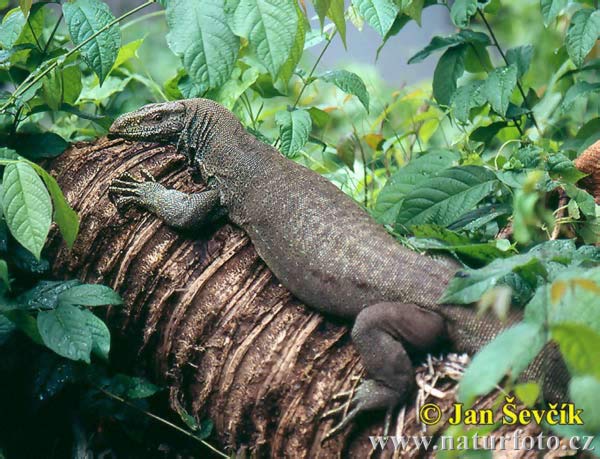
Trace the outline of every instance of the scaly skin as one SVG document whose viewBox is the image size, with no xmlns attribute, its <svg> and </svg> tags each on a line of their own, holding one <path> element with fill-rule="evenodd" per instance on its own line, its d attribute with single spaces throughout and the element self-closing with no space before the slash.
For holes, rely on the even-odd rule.
<svg viewBox="0 0 600 459">
<path fill-rule="evenodd" d="M 454 351 L 474 353 L 501 331 L 504 325 L 491 316 L 478 316 L 472 308 L 454 305 L 441 305 L 437 302 L 449 281 L 456 274 L 456 267 L 413 252 L 401 246 L 356 203 L 323 177 L 283 156 L 275 149 L 251 136 L 232 113 L 213 101 L 201 98 L 146 106 L 135 112 L 123 115 L 114 122 L 109 134 L 132 140 L 156 141 L 174 144 L 208 185 L 208 191 L 188 195 L 172 190 L 167 190 L 148 176 L 141 182 L 128 175 L 114 182 L 110 192 L 118 206 L 134 204 L 150 210 L 174 227 L 191 228 L 204 224 L 223 214 L 247 232 L 260 256 L 281 282 L 297 297 L 310 307 L 325 313 L 354 320 L 352 337 L 363 359 L 369 378 L 362 383 L 351 401 L 354 407 L 333 432 L 343 427 L 361 411 L 378 408 L 392 408 L 403 401 L 414 385 L 412 360 L 421 353 L 431 351 L 448 342 Z M 556 379 L 565 379 L 566 372 L 554 348 L 548 348 L 528 370 L 529 376 L 537 377 L 546 370 L 554 376 L 552 387 L 557 387 Z M 521 319 L 515 312 L 509 317 L 508 324 Z"/>
</svg>

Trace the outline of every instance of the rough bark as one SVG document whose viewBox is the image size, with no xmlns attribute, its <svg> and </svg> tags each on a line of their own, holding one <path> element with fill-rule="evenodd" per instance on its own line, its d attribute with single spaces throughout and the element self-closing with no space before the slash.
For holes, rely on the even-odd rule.
<svg viewBox="0 0 600 459">
<path fill-rule="evenodd" d="M 192 182 L 182 159 L 169 148 L 102 139 L 94 144 L 77 144 L 48 166 L 81 218 L 81 231 L 73 249 L 69 251 L 55 233 L 47 250 L 54 259 L 53 272 L 59 278 L 79 278 L 87 282 L 107 283 L 122 294 L 126 306 L 108 309 L 107 316 L 113 335 L 112 358 L 169 387 L 171 407 L 183 406 L 190 412 L 214 420 L 217 446 L 229 452 L 245 447 L 257 457 L 291 457 L 295 458 L 334 457 L 382 457 L 380 452 L 374 453 L 368 436 L 383 433 L 383 413 L 374 413 L 332 439 L 321 442 L 334 420 L 321 420 L 322 413 L 337 405 L 331 400 L 335 393 L 351 389 L 362 372 L 361 362 L 351 343 L 347 327 L 306 308 L 281 286 L 258 257 L 247 237 L 239 229 L 224 223 L 194 235 L 178 234 L 147 213 L 132 211 L 123 219 L 108 200 L 107 189 L 112 179 L 128 170 L 135 174 L 141 166 L 154 174 L 160 182 L 183 191 L 200 190 L 202 186 Z M 407 409 L 404 421 L 394 418 L 391 434 L 395 434 L 402 425 L 405 436 L 421 433 L 414 407 Z M 445 383 L 450 396 L 436 402 L 444 408 L 444 416 L 449 416 L 453 401 L 451 383 Z M 431 457 L 435 452 L 417 451 L 414 445 L 410 450 L 396 453 L 395 457 Z M 479 407 L 490 406 L 496 398 L 492 395 L 478 402 Z M 429 431 L 438 436 L 444 429 L 437 426 Z M 536 433 L 534 427 L 527 427 L 522 435 Z M 528 457 L 514 453 L 497 457 Z M 392 457 L 392 449 L 388 448 L 383 456 Z"/>
</svg>

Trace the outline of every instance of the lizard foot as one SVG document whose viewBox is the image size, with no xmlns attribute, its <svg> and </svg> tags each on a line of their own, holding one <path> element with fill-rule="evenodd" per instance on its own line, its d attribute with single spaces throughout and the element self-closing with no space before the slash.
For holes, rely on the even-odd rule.
<svg viewBox="0 0 600 459">
<path fill-rule="evenodd" d="M 135 205 L 146 206 L 149 194 L 160 186 L 152 175 L 145 169 L 141 169 L 142 180 L 134 177 L 130 173 L 125 173 L 113 181 L 109 187 L 109 198 L 114 205 L 119 209 L 123 209 Z"/>
<path fill-rule="evenodd" d="M 342 420 L 335 426 L 324 436 L 322 441 L 329 439 L 341 431 L 362 412 L 387 407 L 384 429 L 384 435 L 388 434 L 394 408 L 398 405 L 401 400 L 401 394 L 375 380 L 367 379 L 360 384 L 357 388 L 337 394 L 333 397 L 334 400 L 345 397 L 348 397 L 346 402 L 341 405 L 326 412 L 321 419 L 342 413 Z"/>
</svg>

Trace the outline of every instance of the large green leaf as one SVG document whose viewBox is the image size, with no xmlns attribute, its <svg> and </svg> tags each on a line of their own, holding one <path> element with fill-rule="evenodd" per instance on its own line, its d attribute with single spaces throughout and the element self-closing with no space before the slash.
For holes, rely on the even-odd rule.
<svg viewBox="0 0 600 459">
<path fill-rule="evenodd" d="M 600 405 L 600 379 L 590 376 L 579 376 L 572 379 L 569 386 L 569 395 L 575 406 L 583 411 L 582 415 L 582 419 L 587 432 L 600 432 L 600 412 L 598 408 Z"/>
<path fill-rule="evenodd" d="M 182 59 L 182 63 L 189 75 L 200 88 L 201 93 L 213 88 L 218 88 L 226 82 L 232 73 L 239 49 L 239 39 L 234 35 L 227 22 L 227 16 L 225 12 L 225 2 L 218 0 L 191 1 L 185 0 L 173 0 L 168 2 L 166 11 L 167 19 L 170 30 L 167 36 L 167 42 L 172 51 Z"/>
<path fill-rule="evenodd" d="M 65 241 L 69 247 L 72 247 L 79 231 L 79 219 L 77 213 L 71 208 L 54 177 L 47 172 L 40 166 L 34 163 L 29 163 L 41 177 L 50 193 L 54 206 L 54 218 Z"/>
<path fill-rule="evenodd" d="M 63 3 L 63 11 L 73 43 L 80 44 L 105 27 L 115 19 L 107 5 L 100 0 L 74 0 L 76 1 Z M 120 28 L 115 24 L 88 42 L 81 50 L 83 57 L 102 83 L 110 71 L 118 54 L 121 42 Z"/>
<path fill-rule="evenodd" d="M 42 181 L 31 166 L 23 162 L 7 165 L 4 171 L 2 193 L 2 202 L 5 219 L 11 233 L 17 241 L 32 253 L 39 259 L 50 228 L 52 212 L 51 200 L 47 190 Z"/>
<path fill-rule="evenodd" d="M 90 355 L 92 348 L 93 338 L 87 323 L 87 318 L 83 311 L 74 306 L 68 305 L 61 305 L 57 309 L 49 311 L 43 311 L 38 314 L 37 323 L 39 332 L 45 345 L 58 354 L 64 357 L 74 360 L 81 360 L 88 363 L 90 362 Z"/>
<path fill-rule="evenodd" d="M 451 18 L 453 22 L 456 26 L 461 28 L 469 26 L 470 19 L 477 11 L 477 0 L 456 0 L 453 4 L 450 12 Z"/>
<path fill-rule="evenodd" d="M 457 88 L 457 80 L 464 74 L 464 63 L 465 53 L 467 48 L 465 44 L 462 44 L 452 47 L 446 50 L 438 62 L 434 72 L 432 87 L 433 87 L 433 94 L 438 103 L 448 106 Z"/>
<path fill-rule="evenodd" d="M 400 10 L 398 3 L 392 0 L 353 0 L 352 2 L 371 27 L 372 27 L 378 32 L 381 37 L 385 37 L 387 33 L 390 29 Z"/>
<path fill-rule="evenodd" d="M 279 75 L 280 71 L 292 52 L 296 40 L 299 21 L 294 0 L 240 0 L 233 15 L 232 28 L 235 34 L 248 40 L 249 46 L 269 72 L 275 81 Z"/>
<path fill-rule="evenodd" d="M 572 17 L 570 26 L 567 32 L 565 41 L 567 52 L 574 63 L 579 67 L 582 65 L 584 60 L 596 42 L 600 34 L 600 11 L 589 8 L 584 8 L 577 11 Z"/>
<path fill-rule="evenodd" d="M 561 352 L 573 373 L 580 375 L 587 374 L 593 375 L 600 380 L 600 359 L 597 358 L 597 353 L 600 348 L 600 335 L 588 327 L 582 324 L 562 323 L 551 328 L 552 338 L 559 344 Z"/>
<path fill-rule="evenodd" d="M 298 19 L 298 25 L 293 45 L 288 58 L 282 66 L 280 70 L 278 80 L 275 84 L 280 88 L 281 92 L 286 93 L 289 81 L 294 72 L 303 53 L 306 35 L 306 30 L 307 24 L 305 21 L 304 15 L 298 6 L 296 6 L 296 12 Z"/>
<path fill-rule="evenodd" d="M 476 354 L 461 380 L 458 395 L 460 400 L 469 405 L 476 396 L 489 393 L 508 373 L 513 381 L 522 372 L 541 350 L 545 343 L 545 334 L 541 326 L 528 323 L 521 323 L 505 330 L 485 346 Z"/>
<path fill-rule="evenodd" d="M 82 89 L 82 75 L 79 65 L 76 63 L 53 69 L 43 80 L 42 89 L 42 97 L 44 100 L 53 111 L 58 111 L 62 103 L 73 104 L 75 103 Z"/>
<path fill-rule="evenodd" d="M 484 84 L 483 91 L 493 110 L 497 113 L 503 116 L 506 114 L 511 96 L 517 84 L 517 78 L 518 70 L 516 65 L 510 65 L 506 67 L 497 68 L 489 74 L 487 79 Z"/>
<path fill-rule="evenodd" d="M 442 171 L 435 177 L 430 178 L 416 185 L 405 198 L 397 217 L 396 224 L 402 227 L 427 223 L 431 223 L 443 226 L 448 226 L 457 220 L 465 213 L 471 210 L 483 199 L 493 191 L 498 182 L 494 173 L 483 167 L 477 166 L 452 167 Z"/>
<path fill-rule="evenodd" d="M 484 81 L 480 80 L 474 80 L 458 88 L 454 94 L 451 101 L 451 105 L 454 116 L 457 120 L 463 123 L 467 123 L 469 120 L 470 109 L 481 106 L 486 103 L 486 99 L 483 93 L 483 85 Z"/>
<path fill-rule="evenodd" d="M 417 184 L 449 167 L 459 159 L 459 155 L 457 152 L 448 150 L 435 150 L 413 159 L 406 165 L 398 170 L 387 182 L 378 195 L 376 204 L 372 214 L 380 223 L 391 224 L 395 222 L 404 198 Z"/>
<path fill-rule="evenodd" d="M 534 50 L 533 45 L 525 45 L 509 49 L 506 54 L 506 57 L 509 63 L 517 66 L 518 72 L 518 77 L 522 77 L 528 70 L 533 56 Z"/>
<path fill-rule="evenodd" d="M 20 309 L 33 310 L 55 309 L 58 305 L 58 298 L 61 293 L 75 286 L 80 284 L 80 280 L 70 280 L 68 281 L 41 281 L 29 290 L 21 294 L 17 297 L 15 302 Z"/>
<path fill-rule="evenodd" d="M 280 128 L 281 136 L 281 150 L 286 155 L 292 155 L 301 149 L 308 140 L 312 126 L 312 121 L 309 113 L 305 110 L 296 110 L 292 111 L 282 111 L 277 113 L 275 118 L 276 122 Z"/>
<path fill-rule="evenodd" d="M 26 18 L 18 7 L 9 11 L 4 15 L 0 29 L 0 47 L 4 49 L 9 49 L 13 47 L 21 34 L 26 23 Z"/>
<path fill-rule="evenodd" d="M 344 12 L 344 0 L 331 0 L 327 15 L 331 20 L 334 24 L 345 46 L 346 46 L 346 20 Z"/>
<path fill-rule="evenodd" d="M 409 64 L 417 63 L 422 61 L 435 51 L 463 43 L 479 44 L 480 45 L 487 46 L 491 43 L 488 36 L 481 32 L 477 32 L 467 29 L 465 29 L 453 35 L 443 37 L 441 36 L 437 36 L 433 37 L 429 44 L 424 48 L 411 57 L 408 61 Z"/>
<path fill-rule="evenodd" d="M 85 319 L 85 323 L 92 338 L 92 346 L 91 351 L 98 356 L 106 360 L 108 360 L 110 348 L 110 331 L 104 322 L 90 311 L 85 309 L 81 310 Z"/>
<path fill-rule="evenodd" d="M 329 71 L 321 75 L 319 78 L 327 82 L 335 84 L 338 87 L 345 92 L 356 96 L 368 112 L 369 110 L 369 94 L 365 85 L 361 78 L 353 72 L 341 69 L 343 70 L 337 70 Z"/>
<path fill-rule="evenodd" d="M 600 83 L 590 83 L 586 81 L 579 81 L 569 87 L 562 102 L 561 101 L 560 110 L 564 113 L 568 112 L 572 107 L 576 100 L 580 98 L 588 95 L 591 93 L 600 91 Z"/>
<path fill-rule="evenodd" d="M 122 299 L 114 290 L 107 286 L 96 284 L 85 284 L 74 286 L 62 292 L 58 296 L 58 303 L 62 304 L 93 306 L 114 305 L 119 305 L 123 303 Z"/>
<path fill-rule="evenodd" d="M 550 23 L 554 21 L 558 15 L 568 4 L 570 0 L 541 0 L 541 10 L 544 21 L 544 25 L 547 27 Z"/>
</svg>

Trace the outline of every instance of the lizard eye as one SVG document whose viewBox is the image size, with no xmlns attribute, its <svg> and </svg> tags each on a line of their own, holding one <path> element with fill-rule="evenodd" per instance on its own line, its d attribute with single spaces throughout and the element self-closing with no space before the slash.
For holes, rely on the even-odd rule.
<svg viewBox="0 0 600 459">
<path fill-rule="evenodd" d="M 163 117 L 163 114 L 161 113 L 157 113 L 152 116 L 152 120 L 157 121 L 161 121 Z"/>
</svg>

